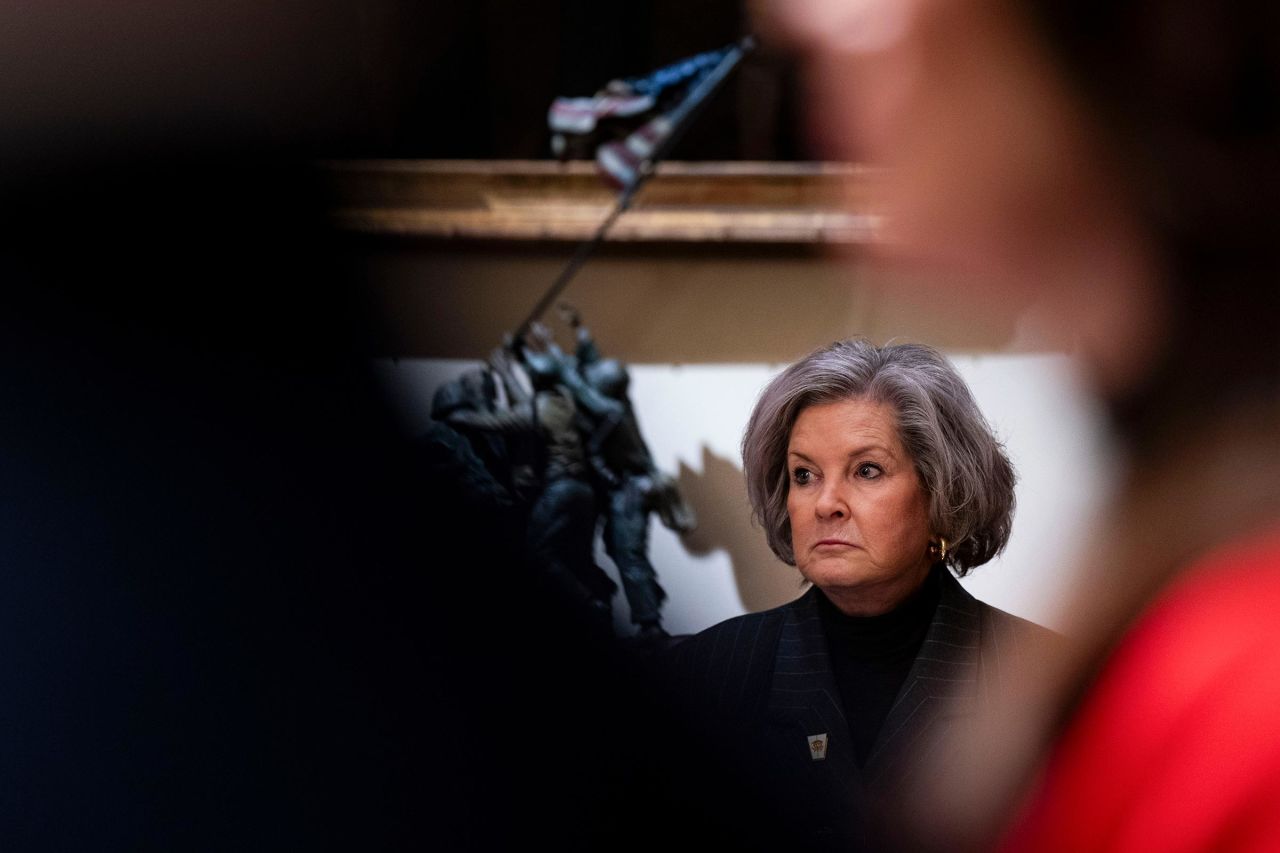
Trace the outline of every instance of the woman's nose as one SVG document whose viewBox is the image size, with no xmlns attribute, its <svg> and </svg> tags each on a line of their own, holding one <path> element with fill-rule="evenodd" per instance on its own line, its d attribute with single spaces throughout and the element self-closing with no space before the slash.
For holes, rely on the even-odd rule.
<svg viewBox="0 0 1280 853">
<path fill-rule="evenodd" d="M 849 512 L 847 500 L 838 483 L 829 483 L 824 485 L 819 493 L 815 507 L 818 517 L 822 519 L 839 518 L 847 517 Z"/>
</svg>

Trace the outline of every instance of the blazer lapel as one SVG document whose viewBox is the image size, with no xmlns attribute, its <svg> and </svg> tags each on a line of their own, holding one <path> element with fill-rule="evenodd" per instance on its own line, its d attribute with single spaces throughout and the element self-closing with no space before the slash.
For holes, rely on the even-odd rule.
<svg viewBox="0 0 1280 853">
<path fill-rule="evenodd" d="M 921 647 L 869 753 L 864 770 L 869 783 L 875 783 L 898 772 L 903 759 L 937 739 L 955 715 L 965 713 L 977 697 L 979 648 L 981 640 L 981 605 L 944 569 L 942 575 L 938 606 Z"/>
<path fill-rule="evenodd" d="M 845 714 L 833 673 L 818 609 L 818 589 L 813 588 L 789 608 L 781 628 L 767 710 L 767 717 L 775 758 L 802 778 L 829 790 L 843 791 L 848 798 L 861 792 L 861 772 L 857 764 Z M 825 735 L 825 746 L 819 755 L 812 750 L 809 737 Z"/>
</svg>

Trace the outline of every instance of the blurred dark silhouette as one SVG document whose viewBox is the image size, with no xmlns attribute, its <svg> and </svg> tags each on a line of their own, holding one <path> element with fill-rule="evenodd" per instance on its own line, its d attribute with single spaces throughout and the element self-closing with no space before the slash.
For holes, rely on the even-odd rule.
<svg viewBox="0 0 1280 853">
<path fill-rule="evenodd" d="M 381 150 L 401 113 L 422 106 L 405 92 L 408 37 L 448 10 L 399 4 L 318 3 L 307 9 L 275 2 L 105 6 L 77 3 L 0 12 L 0 50 L 13 65 L 0 84 L 0 281 L 0 346 L 3 566 L 0 583 L 4 630 L 0 842 L 5 849 L 507 849 L 550 838 L 566 849 L 657 845 L 670 835 L 659 756 L 686 743 L 634 657 L 607 643 L 587 642 L 588 630 L 529 581 L 516 546 L 424 464 L 420 448 L 400 433 L 368 369 L 383 325 L 355 272 L 362 246 L 333 232 L 312 158 Z M 444 63 L 445 45 L 427 43 L 423 63 Z M 391 46 L 386 65 L 367 63 L 381 41 Z M 695 816 L 711 827 L 726 819 L 713 811 Z"/>
</svg>

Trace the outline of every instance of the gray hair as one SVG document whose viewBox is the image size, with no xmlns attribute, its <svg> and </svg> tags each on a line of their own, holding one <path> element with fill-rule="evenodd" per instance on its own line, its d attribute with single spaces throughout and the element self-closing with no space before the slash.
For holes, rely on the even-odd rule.
<svg viewBox="0 0 1280 853">
<path fill-rule="evenodd" d="M 927 496 L 932 531 L 948 541 L 947 565 L 961 577 L 1001 552 L 1009 537 L 1015 501 L 1015 474 L 1001 443 L 997 440 L 961 377 L 939 352 L 925 345 L 903 344 L 878 347 L 860 338 L 833 343 L 793 364 L 771 382 L 762 393 L 751 416 L 742 444 L 746 484 L 754 518 L 764 527 L 770 547 L 785 563 L 795 565 L 787 503 L 790 479 L 786 459 L 791 430 L 800 412 L 811 405 L 859 398 L 890 406 L 896 414 L 899 438 L 913 462 Z"/>
</svg>

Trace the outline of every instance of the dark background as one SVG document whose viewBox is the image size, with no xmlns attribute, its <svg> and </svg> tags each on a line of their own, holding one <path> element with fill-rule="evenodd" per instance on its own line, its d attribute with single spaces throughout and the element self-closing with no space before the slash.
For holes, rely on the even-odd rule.
<svg viewBox="0 0 1280 853">
<path fill-rule="evenodd" d="M 555 96 L 590 96 L 613 78 L 643 75 L 662 65 L 737 41 L 750 27 L 737 0 L 553 0 L 452 2 L 401 0 L 229 0 L 221 4 L 143 2 L 111 6 L 75 1 L 3 12 L 4 75 L 0 76 L 1 153 L 81 158 L 157 145 L 285 147 L 312 156 L 455 158 L 538 158 L 550 155 L 545 114 Z M 678 159 L 792 159 L 805 155 L 796 130 L 796 87 L 788 60 L 764 46 L 749 57 L 673 155 Z"/>
<path fill-rule="evenodd" d="M 349 245 L 328 227 L 316 156 L 540 156 L 549 94 L 592 90 L 606 79 L 728 42 L 742 30 L 733 6 L 718 4 L 272 2 L 98 4 L 74 1 L 0 12 L 0 348 L 0 632 L 0 845 L 5 849 L 508 849 L 541 839 L 565 848 L 654 847 L 693 809 L 720 839 L 719 791 L 697 804 L 666 797 L 664 755 L 697 755 L 629 652 L 593 644 L 522 576 L 514 547 L 493 537 L 491 520 L 458 513 L 451 485 L 423 478 L 413 444 L 395 428 L 367 363 L 382 329 Z M 711 123 L 734 120 L 732 100 L 689 142 L 688 156 L 738 157 L 745 149 Z"/>
<path fill-rule="evenodd" d="M 428 62 L 408 72 L 401 81 L 407 107 L 386 129 L 393 151 L 402 156 L 465 158 L 539 158 L 549 156 L 545 113 L 555 96 L 590 96 L 612 79 L 638 76 L 686 57 L 727 45 L 750 31 L 738 0 L 649 0 L 645 2 L 591 2 L 587 0 L 538 0 L 521 4 L 491 0 L 457 6 L 442 15 L 413 17 L 418 33 L 401 42 L 405 57 L 422 57 L 418 45 L 431 45 Z M 802 157 L 794 117 L 795 93 L 791 70 L 785 58 L 759 51 L 751 55 L 687 135 L 673 157 L 686 160 L 795 159 Z"/>
</svg>

